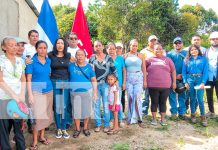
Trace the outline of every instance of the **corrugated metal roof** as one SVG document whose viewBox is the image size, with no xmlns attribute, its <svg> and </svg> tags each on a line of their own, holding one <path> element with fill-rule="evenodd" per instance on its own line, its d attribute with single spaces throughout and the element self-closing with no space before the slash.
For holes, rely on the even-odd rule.
<svg viewBox="0 0 218 150">
<path fill-rule="evenodd" d="M 38 18 L 39 13 L 37 9 L 33 3 L 32 0 L 25 0 L 29 6 L 35 14 Z"/>
</svg>

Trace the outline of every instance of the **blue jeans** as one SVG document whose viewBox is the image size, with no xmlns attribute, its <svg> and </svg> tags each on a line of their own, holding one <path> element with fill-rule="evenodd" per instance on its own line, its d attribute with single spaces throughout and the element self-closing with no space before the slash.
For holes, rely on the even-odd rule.
<svg viewBox="0 0 218 150">
<path fill-rule="evenodd" d="M 200 76 L 192 76 L 188 75 L 187 77 L 187 81 L 189 85 L 190 89 L 190 100 L 191 114 L 195 114 L 196 110 L 196 99 L 199 105 L 201 116 L 204 116 L 205 115 L 204 100 L 203 102 L 204 89 L 199 89 L 195 90 L 194 87 L 195 86 L 199 86 L 202 82 L 202 77 Z"/>
<path fill-rule="evenodd" d="M 95 111 L 96 126 L 99 127 L 100 127 L 102 123 L 101 122 L 101 110 L 100 112 L 101 106 L 101 97 L 102 99 L 103 106 L 104 112 L 104 116 L 103 121 L 104 119 L 104 125 L 105 127 L 109 127 L 110 125 L 110 114 L 109 107 L 108 96 L 109 88 L 108 84 L 104 83 L 100 83 L 100 85 L 99 83 L 97 87 L 98 89 L 98 98 L 95 104 L 95 108 L 94 113 Z"/>
<path fill-rule="evenodd" d="M 186 91 L 185 91 L 182 93 L 178 94 L 178 102 L 177 104 L 177 93 L 175 92 L 171 89 L 170 91 L 169 100 L 171 108 L 171 110 L 170 108 L 171 114 L 176 115 L 178 113 L 180 115 L 184 115 L 186 112 L 186 103 L 185 105 L 186 99 Z M 179 106 L 177 107 L 178 103 L 179 104 Z"/>
<path fill-rule="evenodd" d="M 53 104 L 54 116 L 55 122 L 57 129 L 60 129 L 65 130 L 66 128 L 67 120 L 69 116 L 68 112 L 67 111 L 67 107 L 70 101 L 69 98 L 69 89 L 64 89 L 64 87 L 68 87 L 64 85 L 62 89 L 62 85 L 68 84 L 68 80 L 64 80 L 52 79 L 53 89 Z"/>
<path fill-rule="evenodd" d="M 142 110 L 143 116 L 144 116 L 148 115 L 149 103 L 150 105 L 149 95 L 148 88 L 144 89 L 144 98 L 141 100 L 143 100 L 142 105 Z"/>
<path fill-rule="evenodd" d="M 123 109 L 121 101 L 122 91 L 122 87 L 119 87 L 119 96 L 120 106 L 120 110 L 118 112 L 118 120 L 120 123 L 123 119 L 124 113 L 123 114 Z M 113 114 L 112 110 L 111 112 L 110 110 L 110 119 L 113 120 L 114 119 Z"/>
</svg>

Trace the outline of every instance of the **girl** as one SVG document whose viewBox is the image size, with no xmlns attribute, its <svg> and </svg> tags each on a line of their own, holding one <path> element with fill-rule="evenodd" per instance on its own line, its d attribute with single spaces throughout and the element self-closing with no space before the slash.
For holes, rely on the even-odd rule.
<svg viewBox="0 0 218 150">
<path fill-rule="evenodd" d="M 120 107 L 121 103 L 120 105 L 119 94 L 119 90 L 117 82 L 117 77 L 113 74 L 109 74 L 107 77 L 107 81 L 109 85 L 108 102 L 109 100 L 109 110 L 113 112 L 114 118 L 114 122 L 113 129 L 110 130 L 106 133 L 109 135 L 118 133 L 118 112 L 120 109 Z"/>
<path fill-rule="evenodd" d="M 202 56 L 202 55 L 201 51 L 199 47 L 195 45 L 191 45 L 189 48 L 189 50 L 185 60 L 184 59 L 182 74 L 183 82 L 185 83 L 185 87 L 189 89 L 190 89 L 190 99 L 191 115 L 191 119 L 192 123 L 196 123 L 195 113 L 196 111 L 195 106 L 196 102 L 195 101 L 197 100 L 199 104 L 201 116 L 201 122 L 203 126 L 207 126 L 207 120 L 206 122 L 204 103 L 203 99 L 204 91 L 204 86 L 208 78 L 208 62 L 206 58 Z M 199 86 L 199 89 L 195 90 L 194 88 L 195 86 Z"/>
</svg>

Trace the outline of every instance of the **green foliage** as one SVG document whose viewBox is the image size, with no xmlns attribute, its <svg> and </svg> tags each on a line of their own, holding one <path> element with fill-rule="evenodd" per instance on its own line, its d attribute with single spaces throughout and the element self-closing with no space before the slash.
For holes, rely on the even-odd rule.
<svg viewBox="0 0 218 150">
<path fill-rule="evenodd" d="M 117 144 L 113 144 L 112 147 L 113 150 L 130 150 L 130 148 L 128 144 L 124 143 L 121 143 Z"/>
</svg>

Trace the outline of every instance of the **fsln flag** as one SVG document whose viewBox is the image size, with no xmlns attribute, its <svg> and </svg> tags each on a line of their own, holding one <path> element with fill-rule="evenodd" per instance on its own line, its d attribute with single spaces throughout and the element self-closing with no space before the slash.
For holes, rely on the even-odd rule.
<svg viewBox="0 0 218 150">
<path fill-rule="evenodd" d="M 72 28 L 72 30 L 71 31 L 76 33 L 78 37 L 79 42 L 78 47 L 82 49 L 85 49 L 88 54 L 88 58 L 93 54 L 93 50 L 91 41 L 90 37 L 87 23 L 85 14 L 84 13 L 84 12 L 81 0 L 79 0 L 75 16 L 74 21 Z"/>
<path fill-rule="evenodd" d="M 42 40 L 46 41 L 48 45 L 48 52 L 51 51 L 52 51 L 53 45 L 58 37 L 58 32 L 56 20 L 52 10 L 48 1 L 49 0 L 43 0 L 43 4 L 42 4 L 40 13 L 38 19 L 37 26 L 37 30 L 39 33 L 39 39 Z"/>
</svg>

